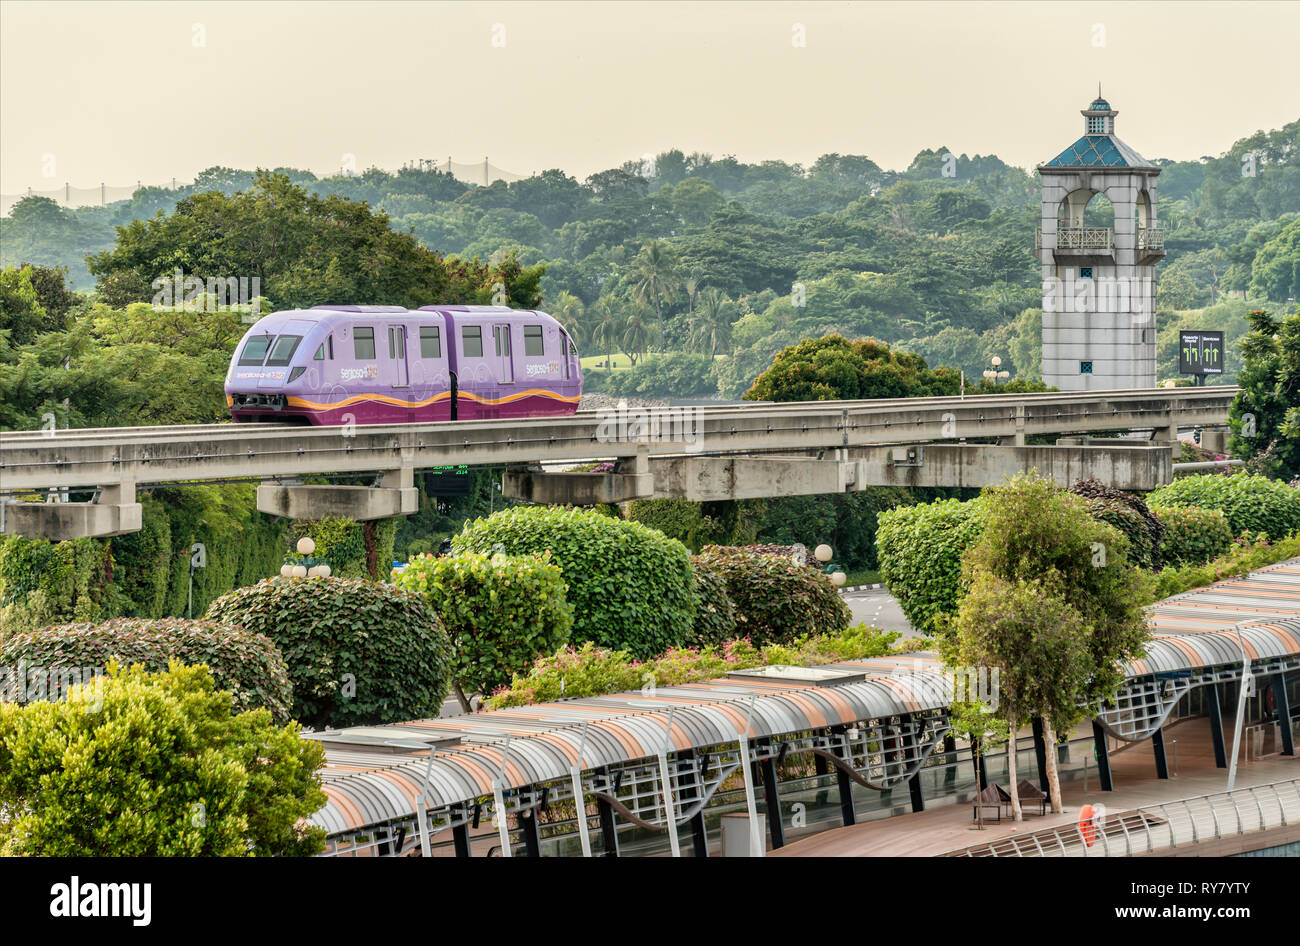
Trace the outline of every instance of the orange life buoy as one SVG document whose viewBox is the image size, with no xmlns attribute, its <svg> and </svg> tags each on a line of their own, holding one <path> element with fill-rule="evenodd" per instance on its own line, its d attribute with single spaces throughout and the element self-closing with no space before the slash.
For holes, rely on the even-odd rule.
<svg viewBox="0 0 1300 946">
<path fill-rule="evenodd" d="M 1085 804 L 1080 809 L 1078 823 L 1081 834 L 1087 847 L 1093 846 L 1095 839 L 1095 832 L 1094 819 L 1095 813 L 1093 808 L 1090 804 Z"/>
</svg>

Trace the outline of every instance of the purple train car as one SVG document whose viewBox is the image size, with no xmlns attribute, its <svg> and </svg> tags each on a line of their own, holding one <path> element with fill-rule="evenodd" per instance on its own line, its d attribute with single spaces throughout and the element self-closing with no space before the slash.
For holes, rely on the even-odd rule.
<svg viewBox="0 0 1300 946">
<path fill-rule="evenodd" d="M 415 311 L 395 306 L 341 305 L 275 312 L 260 319 L 244 336 L 234 354 L 225 385 L 228 406 L 235 421 L 299 422 L 315 425 L 370 424 L 567 415 L 576 412 L 584 379 L 576 347 L 559 323 L 546 313 L 495 306 L 430 305 Z"/>
</svg>

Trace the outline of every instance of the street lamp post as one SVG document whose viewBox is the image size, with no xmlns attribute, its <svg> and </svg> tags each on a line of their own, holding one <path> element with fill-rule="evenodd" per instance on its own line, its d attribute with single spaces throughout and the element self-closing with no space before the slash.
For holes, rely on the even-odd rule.
<svg viewBox="0 0 1300 946">
<path fill-rule="evenodd" d="M 829 545 L 822 543 L 815 548 L 814 555 L 818 562 L 823 573 L 827 575 L 836 587 L 842 587 L 846 581 L 846 574 L 832 563 L 833 551 Z"/>
<path fill-rule="evenodd" d="M 993 356 L 991 360 L 992 365 L 992 369 L 987 369 L 983 371 L 983 377 L 992 381 L 1005 380 L 1011 376 L 1007 370 L 999 370 L 1003 360 L 998 356 Z"/>
</svg>

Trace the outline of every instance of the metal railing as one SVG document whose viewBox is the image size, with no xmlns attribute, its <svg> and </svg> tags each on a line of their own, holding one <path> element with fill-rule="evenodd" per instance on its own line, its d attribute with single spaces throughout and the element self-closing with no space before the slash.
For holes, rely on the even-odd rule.
<svg viewBox="0 0 1300 946">
<path fill-rule="evenodd" d="M 1085 824 L 1076 823 L 1009 837 L 955 851 L 945 856 L 990 857 L 1060 856 L 1067 857 L 1107 856 L 1112 857 L 1133 856 L 1174 849 L 1229 837 L 1236 837 L 1300 823 L 1300 778 L 1240 788 L 1233 791 L 1207 794 L 1117 813 L 1106 813 L 1100 820 Z"/>
</svg>

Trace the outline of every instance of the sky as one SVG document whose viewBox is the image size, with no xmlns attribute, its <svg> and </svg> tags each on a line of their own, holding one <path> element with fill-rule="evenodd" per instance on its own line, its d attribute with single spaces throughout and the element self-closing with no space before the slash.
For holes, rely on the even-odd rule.
<svg viewBox="0 0 1300 946">
<path fill-rule="evenodd" d="M 1239 138 L 1300 118 L 1300 82 L 1295 71 L 1300 2 L 963 3 L 421 3 L 417 2 L 37 3 L 0 1 L 0 192 L 189 180 L 206 167 L 298 167 L 328 174 L 352 155 L 357 167 L 396 169 L 412 158 L 490 163 L 520 176 L 557 167 L 577 178 L 674 147 L 751 161 L 777 159 L 808 164 L 824 153 L 865 154 L 883 167 L 902 170 L 923 147 L 990 154 L 1027 169 L 1051 158 L 1083 133 L 1079 111 L 1101 90 L 1119 114 L 1115 132 L 1147 158 L 1191 159 L 1224 153 Z"/>
</svg>

